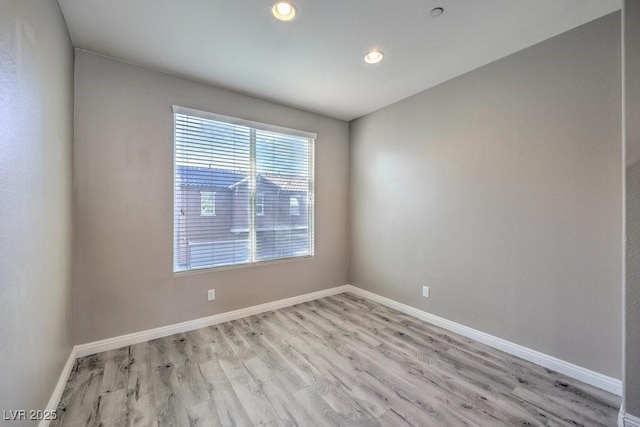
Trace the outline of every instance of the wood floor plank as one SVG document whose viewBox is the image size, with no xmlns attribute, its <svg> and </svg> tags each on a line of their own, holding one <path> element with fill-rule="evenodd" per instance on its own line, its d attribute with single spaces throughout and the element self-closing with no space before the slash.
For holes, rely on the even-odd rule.
<svg viewBox="0 0 640 427">
<path fill-rule="evenodd" d="M 443 329 L 399 312 L 390 308 L 356 296 L 350 293 L 343 293 L 334 297 L 338 302 L 353 302 L 361 305 L 362 309 L 361 313 L 366 316 L 370 316 L 384 322 L 389 322 L 388 316 L 393 319 L 392 326 L 396 328 L 403 326 L 407 328 L 409 333 L 418 333 L 420 338 L 428 342 L 435 340 L 448 344 L 457 351 L 467 352 L 474 357 L 481 358 L 500 367 L 506 372 L 519 376 L 525 376 L 537 380 L 546 381 L 551 378 L 564 384 L 568 384 L 574 392 L 590 395 L 599 401 L 605 401 L 611 406 L 619 407 L 620 401 L 619 397 L 543 367 L 500 351 L 467 338 L 459 336 Z"/>
<path fill-rule="evenodd" d="M 272 329 L 294 347 L 304 358 L 308 363 L 321 371 L 312 382 L 310 390 L 317 394 L 336 412 L 341 415 L 352 424 L 375 423 L 375 419 L 355 401 L 345 394 L 343 381 L 345 377 L 336 376 L 340 369 L 322 357 L 323 348 L 315 346 L 313 339 L 306 341 L 301 341 L 299 337 L 306 334 L 311 336 L 311 332 L 301 333 L 306 328 L 300 324 L 296 323 L 295 318 L 291 317 L 289 313 L 284 313 L 284 316 L 274 316 L 266 327 Z M 315 327 L 316 338 L 320 335 L 327 337 L 327 332 Z M 318 381 L 318 377 L 325 378 Z"/>
<path fill-rule="evenodd" d="M 372 418 L 376 418 L 390 408 L 389 402 L 386 398 L 357 380 L 363 372 L 355 363 L 332 349 L 320 349 L 311 343 L 293 337 L 289 340 L 295 344 L 305 358 L 322 372 L 322 376 L 329 382 L 322 381 L 314 383 L 314 389 L 318 391 L 323 387 L 332 386 L 342 393 L 350 397 L 353 402 L 347 405 L 355 404 L 360 408 L 368 413 Z M 341 405 L 339 396 L 336 404 L 331 405 L 340 413 L 345 411 L 338 409 Z M 328 398 L 324 399 L 332 403 Z"/>
<path fill-rule="evenodd" d="M 277 419 L 271 422 L 266 425 L 268 427 L 290 427 L 294 425 L 287 421 L 281 419 Z"/>
<path fill-rule="evenodd" d="M 349 338 L 346 342 L 350 342 L 353 343 L 358 340 L 358 336 L 356 332 L 356 334 L 351 333 L 344 335 Z M 367 348 L 368 344 L 367 340 L 365 340 L 360 344 L 365 354 L 368 351 L 375 351 L 375 347 L 373 348 Z M 333 354 L 329 359 L 333 360 L 340 359 L 341 354 L 338 352 Z M 327 322 L 326 326 L 330 328 L 337 327 L 332 324 L 328 323 Z M 380 341 L 377 341 L 378 345 L 376 347 L 384 345 L 384 342 Z M 399 356 L 393 355 L 390 359 L 395 359 Z M 349 329 L 351 332 L 351 328 L 356 325 L 351 324 Z M 353 362 L 353 358 L 347 358 L 352 362 Z M 364 336 L 363 334 L 359 336 Z M 312 351 L 314 350 L 312 347 Z M 315 363 L 318 364 L 318 362 Z"/>
<path fill-rule="evenodd" d="M 256 357 L 248 360 L 243 363 L 253 378 L 259 382 L 266 398 L 279 417 L 278 422 L 285 425 L 300 425 L 305 426 L 314 424 L 314 420 L 304 407 L 300 406 L 293 398 L 293 394 L 303 388 L 303 387 L 290 393 L 284 383 L 281 381 L 282 377 L 274 374 L 270 367 L 265 364 L 261 358 Z"/>
<path fill-rule="evenodd" d="M 507 398 L 504 393 L 487 393 L 487 387 L 484 387 L 482 381 L 459 381 L 461 370 L 446 364 L 425 363 L 411 354 L 405 352 L 398 348 L 383 344 L 377 348 L 377 352 L 386 357 L 386 364 L 397 364 L 396 369 L 405 369 L 404 376 L 413 376 L 414 382 L 419 382 L 421 388 L 430 387 L 430 383 L 438 384 L 445 390 L 444 394 L 439 391 L 432 391 L 445 399 L 448 393 L 452 393 L 465 398 L 464 406 L 470 406 L 496 417 L 509 424 L 518 424 L 535 420 L 539 422 L 547 422 L 535 412 L 528 412 L 512 399 Z M 380 359 L 379 364 L 385 363 Z M 355 345 L 355 341 L 350 344 Z"/>
<path fill-rule="evenodd" d="M 341 327 L 344 323 L 344 319 L 330 316 L 332 314 L 324 312 L 325 316 L 322 315 L 323 311 L 314 302 L 310 302 L 303 305 L 300 312 L 296 312 L 300 316 L 306 315 L 307 319 L 319 327 L 340 337 L 355 338 L 365 342 L 372 347 L 379 345 L 384 341 L 369 331 L 359 327 L 358 324 L 351 323 L 352 327 L 347 330 Z"/>
<path fill-rule="evenodd" d="M 448 345 L 448 349 L 453 349 L 457 352 L 465 352 L 473 358 L 482 359 L 488 363 L 498 366 L 503 372 L 519 380 L 544 381 L 551 379 L 567 385 L 575 392 L 592 396 L 599 401 L 605 401 L 612 407 L 619 407 L 620 401 L 619 397 L 585 384 L 566 376 L 502 352 L 464 337 L 458 336 L 442 329 L 389 308 L 358 297 L 347 292 L 324 300 L 342 303 L 350 303 L 355 302 L 366 308 L 361 310 L 362 315 L 366 316 L 375 323 L 380 322 L 395 330 L 398 335 L 414 335 L 423 342 L 431 343 L 437 346 L 444 344 Z M 373 306 L 377 310 L 372 310 Z"/>
<path fill-rule="evenodd" d="M 169 356 L 170 346 L 176 341 L 168 337 L 151 341 L 150 351 L 152 364 L 155 368 L 152 373 L 151 380 L 154 398 L 154 405 L 156 418 L 158 425 L 165 425 L 174 426 L 187 425 L 188 421 L 185 406 L 180 393 L 180 385 L 174 364 Z"/>
<path fill-rule="evenodd" d="M 400 359 L 405 367 L 413 368 L 410 370 L 405 370 L 401 375 L 407 375 L 408 373 L 425 375 L 425 366 L 420 366 L 418 360 L 413 360 L 410 354 L 401 353 L 390 347 L 383 347 L 387 345 L 383 343 L 376 347 L 379 349 L 382 348 L 386 348 L 385 356 L 387 357 L 387 361 L 380 359 L 378 361 L 380 365 L 389 364 L 396 364 L 396 361 Z M 447 384 L 448 389 L 453 388 L 449 378 L 446 374 L 438 371 L 439 377 L 432 378 L 435 372 L 429 372 L 429 376 L 428 378 L 433 384 L 437 381 Z M 365 353 L 368 349 L 366 347 L 366 343 L 362 343 L 362 348 Z M 429 387 L 433 385 L 429 383 L 424 383 L 421 387 Z M 480 403 L 480 404 L 485 405 L 485 401 L 479 400 L 476 404 Z M 404 369 L 400 365 L 395 365 L 400 370 Z M 356 341 L 350 340 L 351 344 L 355 344 Z M 464 389 L 467 390 L 467 395 L 471 395 L 468 389 Z M 414 375 L 413 379 L 415 380 L 419 378 Z M 446 394 L 440 394 L 444 397 Z"/>
<path fill-rule="evenodd" d="M 78 366 L 72 379 L 72 383 L 64 392 L 57 410 L 57 419 L 53 421 L 51 425 L 56 426 L 92 426 L 96 421 L 96 415 L 103 372 L 104 367 L 99 367 L 89 366 L 86 359 L 80 359 L 75 363 Z"/>
<path fill-rule="evenodd" d="M 422 347 L 419 343 L 410 344 L 402 341 L 387 333 L 382 333 L 376 330 L 380 337 L 386 337 L 390 345 L 393 344 L 393 347 L 381 347 L 379 350 L 386 354 L 391 359 L 406 358 L 405 363 L 416 371 L 423 373 L 428 372 L 434 374 L 456 377 L 456 376 L 465 377 L 471 385 L 476 385 L 477 392 L 479 387 L 483 391 L 490 391 L 491 387 L 487 386 L 484 381 L 486 378 L 479 377 L 475 371 L 471 372 L 467 369 L 462 368 L 451 360 L 447 355 L 449 353 L 441 353 L 427 346 Z M 518 384 L 515 381 L 503 388 L 502 392 L 508 393 Z M 445 382 L 441 379 L 437 377 L 434 379 L 440 382 Z M 493 377 L 489 380 L 495 380 L 500 378 Z M 399 350 L 402 354 L 394 353 Z M 368 329 L 368 326 L 362 326 Z"/>
<path fill-rule="evenodd" d="M 277 419 L 276 413 L 269 403 L 260 387 L 251 376 L 243 365 L 225 360 L 220 360 L 219 362 L 247 414 L 254 425 L 264 425 Z"/>
<path fill-rule="evenodd" d="M 106 392 L 100 395 L 97 408 L 96 409 L 96 424 L 102 426 L 125 426 L 127 423 L 127 413 L 123 413 L 122 409 L 126 408 L 127 394 L 126 388 L 120 388 L 119 390 Z"/>
<path fill-rule="evenodd" d="M 313 384 L 311 389 L 320 394 L 327 403 L 338 413 L 344 416 L 345 420 L 355 423 L 363 422 L 366 420 L 373 420 L 376 418 L 374 414 L 368 412 L 365 406 L 360 404 L 357 399 L 350 398 L 351 391 L 350 387 L 343 382 L 350 377 L 344 374 L 340 376 L 340 370 L 330 362 L 331 355 L 319 355 L 315 349 L 309 348 L 308 344 L 296 337 L 290 337 L 289 340 L 313 365 L 322 370 L 324 379 Z"/>
<path fill-rule="evenodd" d="M 231 383 L 220 365 L 218 360 L 212 360 L 200 364 L 200 369 L 207 384 L 210 395 L 212 399 L 202 404 L 206 404 L 210 410 L 215 412 L 217 418 L 223 426 L 252 426 L 253 424 L 241 402 L 234 390 Z M 195 415 L 202 414 L 201 410 L 196 409 Z"/>
<path fill-rule="evenodd" d="M 375 331 L 363 327 L 362 321 L 366 323 L 366 319 L 348 314 L 342 311 L 338 310 L 326 301 L 314 301 L 307 304 L 307 308 L 312 314 L 310 317 L 312 321 L 319 322 L 324 325 L 324 327 L 341 329 L 345 330 L 340 335 L 361 341 L 372 347 L 379 346 L 383 341 Z M 343 328 L 343 325 L 349 325 L 349 328 Z"/>
<path fill-rule="evenodd" d="M 186 408 L 191 407 L 210 399 L 210 396 L 206 387 L 198 366 L 198 361 L 199 357 L 194 357 L 194 349 L 198 347 L 192 342 L 192 337 L 185 334 L 178 334 L 173 336 L 161 339 L 166 341 L 166 357 L 173 366 L 176 376 L 178 384 L 180 397 Z"/>
<path fill-rule="evenodd" d="M 228 341 L 220 330 L 217 325 L 207 328 L 209 333 L 210 339 L 209 346 L 213 355 L 215 359 L 221 360 L 222 359 L 232 361 L 237 361 L 238 357 L 237 355 L 230 346 Z"/>
<path fill-rule="evenodd" d="M 358 376 L 363 372 L 353 362 L 332 348 L 324 348 L 312 340 L 305 341 L 302 337 L 291 337 L 290 342 L 295 343 L 307 360 L 315 366 L 323 370 L 323 375 L 342 390 L 348 390 L 349 394 L 354 396 L 359 405 L 375 418 L 390 408 L 388 402 L 378 396 L 373 391 L 357 381 Z M 341 333 L 337 326 L 318 317 L 314 318 L 314 314 L 307 313 L 306 321 L 312 319 L 317 323 L 316 330 L 323 330 L 322 334 L 327 337 L 331 346 L 336 346 L 341 339 L 351 340 L 358 339 L 357 332 L 343 330 Z M 381 341 L 372 341 L 364 339 L 364 343 L 377 346 Z M 309 321 L 303 324 L 308 325 Z M 295 316 L 300 319 L 299 315 Z"/>
<path fill-rule="evenodd" d="M 238 332 L 242 335 L 253 352 L 258 356 L 248 360 L 258 360 L 264 365 L 264 369 L 269 373 L 270 377 L 278 379 L 278 382 L 290 395 L 301 389 L 309 385 L 297 372 L 281 354 L 268 343 L 265 339 L 262 332 L 257 332 L 252 329 L 248 323 L 242 319 L 233 323 Z"/>
<path fill-rule="evenodd" d="M 315 391 L 311 387 L 307 387 L 293 394 L 293 397 L 299 405 L 305 408 L 313 419 L 320 425 L 335 426 L 347 426 L 351 425 L 341 416 L 327 404 L 323 398 Z"/>
<path fill-rule="evenodd" d="M 212 401 L 206 401 L 187 409 L 187 415 L 190 427 L 203 426 L 201 427 L 216 426 L 222 426 L 223 424 L 219 418 Z"/>
<path fill-rule="evenodd" d="M 222 336 L 226 338 L 229 346 L 240 360 L 246 360 L 257 356 L 256 354 L 252 349 L 241 334 L 236 328 L 233 321 L 232 322 L 228 322 L 218 325 L 217 328 L 220 332 Z"/>
<path fill-rule="evenodd" d="M 450 332 L 369 300 L 345 293 L 276 310 L 79 359 L 74 364 L 59 405 L 59 417 L 51 426 L 313 426 L 405 425 L 412 426 L 577 426 L 615 425 L 620 399 L 604 391 Z"/>
<path fill-rule="evenodd" d="M 315 355 L 316 357 L 315 363 L 318 364 L 318 360 L 316 355 L 322 353 L 321 349 L 314 348 L 314 342 L 312 338 L 305 343 L 299 344 L 299 347 L 304 348 L 309 347 L 309 353 L 305 356 L 311 360 Z M 337 341 L 340 334 L 331 334 L 325 331 L 325 332 L 320 331 L 315 334 L 327 337 L 331 342 L 331 344 L 336 346 L 340 345 Z M 348 334 L 345 336 L 349 339 L 345 342 L 353 342 L 354 338 L 353 334 Z M 451 410 L 440 407 L 438 411 L 448 413 L 451 417 L 450 411 Z M 412 408 L 405 407 L 404 413 L 410 413 Z M 333 353 L 332 361 L 338 358 L 338 353 Z M 366 341 L 360 343 L 365 347 L 368 345 Z M 299 326 L 303 327 L 307 324 L 301 322 Z M 291 341 L 295 343 L 297 339 L 291 339 Z M 291 318 L 292 321 L 295 321 L 295 318 Z M 300 351 L 305 352 L 302 348 Z M 315 331 L 319 331 L 316 327 Z M 351 356 L 350 360 L 354 360 Z"/>
<path fill-rule="evenodd" d="M 307 384 L 311 385 L 318 381 L 323 375 L 286 341 L 283 339 L 278 329 L 274 330 L 273 325 L 262 316 L 259 315 L 250 317 L 244 320 L 255 330 L 260 330 L 266 344 L 276 351 L 282 358 L 288 362 L 290 368 L 294 370 Z"/>
<path fill-rule="evenodd" d="M 434 359 L 441 363 L 443 362 L 447 365 L 438 365 L 446 370 L 456 369 L 455 375 L 463 377 L 471 384 L 475 384 L 486 389 L 491 389 L 484 384 L 491 384 L 491 387 L 497 388 L 501 385 L 507 388 L 500 391 L 503 393 L 510 389 L 517 387 L 520 383 L 528 383 L 520 377 L 526 378 L 532 376 L 529 370 L 524 368 L 512 369 L 504 369 L 506 365 L 502 364 L 500 369 L 488 378 L 487 377 L 480 379 L 477 374 L 482 371 L 479 365 L 472 365 L 474 369 L 457 370 L 455 367 L 460 364 L 453 363 L 446 357 L 441 357 Z M 615 417 L 616 409 L 609 406 L 610 411 L 605 410 L 608 405 L 602 406 L 602 401 L 600 401 L 599 412 L 607 412 L 608 419 Z M 457 353 L 464 353 L 464 349 L 467 345 L 458 345 L 448 350 L 446 354 Z M 545 415 L 539 415 L 535 409 L 530 408 L 528 412 L 540 421 L 544 422 Z M 583 417 L 577 416 L 569 421 L 580 423 Z M 400 333 L 405 339 L 411 336 L 412 331 L 410 329 L 409 333 Z M 489 364 L 493 361 L 491 358 L 484 359 L 479 358 Z M 578 392 L 577 393 L 589 398 L 588 393 Z M 507 381 L 505 386 L 504 378 L 511 378 L 511 381 Z M 462 366 L 471 366 L 468 362 Z M 533 374 L 534 378 L 539 375 Z M 419 356 L 415 359 L 420 360 Z M 532 381 L 533 385 L 537 382 Z M 548 387 L 547 392 L 551 391 Z M 508 404 L 513 407 L 509 401 Z M 472 352 L 466 356 L 473 354 Z M 452 341 L 446 340 L 450 343 Z"/>
<path fill-rule="evenodd" d="M 103 377 L 100 394 L 114 392 L 125 388 L 128 374 L 129 360 L 129 347 L 126 347 L 106 352 L 102 354 L 105 361 Z"/>
<path fill-rule="evenodd" d="M 323 343 L 302 334 L 297 335 L 285 335 L 285 339 L 304 356 L 305 360 L 320 370 L 323 376 L 332 375 L 343 377 L 357 375 L 359 370 L 350 363 L 342 358 L 340 354 L 335 352 L 335 348 L 338 344 L 338 339 L 334 337 Z"/>
<path fill-rule="evenodd" d="M 510 401 L 504 399 L 500 396 L 493 396 L 485 397 L 484 389 L 474 387 L 473 383 L 458 382 L 455 375 L 449 376 L 458 372 L 447 372 L 432 364 L 425 365 L 419 358 L 413 358 L 411 354 L 401 352 L 396 348 L 383 344 L 377 348 L 379 353 L 382 353 L 386 358 L 387 365 L 396 363 L 397 360 L 402 362 L 396 367 L 400 369 L 405 368 L 404 375 L 413 375 L 414 382 L 425 379 L 429 382 L 420 382 L 420 388 L 428 387 L 433 383 L 443 385 L 446 391 L 453 392 L 461 396 L 466 396 L 467 400 L 466 405 L 472 405 L 481 408 L 486 412 L 490 412 L 491 405 L 500 405 L 504 406 L 502 411 L 504 414 L 511 413 L 510 417 L 506 421 L 510 423 L 519 422 L 521 419 L 537 415 L 523 413 L 517 405 L 512 405 Z M 380 359 L 378 363 L 385 364 L 384 360 Z M 444 399 L 447 394 L 440 394 Z M 351 344 L 355 345 L 357 343 L 353 342 Z M 490 403 L 487 401 L 493 399 Z M 363 351 L 367 351 L 366 347 Z"/>
<path fill-rule="evenodd" d="M 151 348 L 152 344 L 150 341 L 134 345 L 129 347 L 129 363 L 127 383 L 127 403 L 126 407 L 127 419 L 127 424 L 131 426 L 141 425 L 146 426 L 157 425 L 157 421 L 155 413 L 155 397 L 153 393 L 153 386 L 152 377 L 157 366 L 152 363 L 151 354 Z"/>
<path fill-rule="evenodd" d="M 408 424 L 417 426 L 426 425 L 430 426 L 451 425 L 475 425 L 472 421 L 457 413 L 445 403 L 420 389 L 405 379 L 386 372 L 383 367 L 367 361 L 361 361 L 365 372 L 358 377 L 359 381 L 382 394 L 389 403 L 392 409 L 404 419 Z M 477 419 L 486 421 L 484 425 L 496 425 L 495 419 L 485 417 L 484 414 L 476 414 Z M 353 355 L 354 359 L 358 361 L 358 355 Z"/>
<path fill-rule="evenodd" d="M 540 374 L 544 377 L 559 375 L 544 368 L 469 339 L 455 334 L 380 304 L 375 303 L 348 293 L 344 293 L 336 296 L 327 298 L 327 302 L 331 301 L 341 303 L 357 302 L 367 309 L 360 309 L 359 312 L 373 322 L 386 325 L 392 328 L 405 328 L 431 342 L 436 341 L 442 344 L 448 344 L 449 348 L 455 348 L 461 350 L 468 351 L 473 354 L 499 364 L 510 371 L 519 374 Z"/>
<path fill-rule="evenodd" d="M 409 423 L 393 409 L 389 409 L 379 416 L 378 420 L 384 425 L 391 426 L 410 426 L 411 424 Z"/>
<path fill-rule="evenodd" d="M 612 418 L 603 414 L 592 406 L 585 406 L 575 401 L 563 399 L 559 400 L 554 397 L 541 393 L 537 390 L 522 386 L 518 386 L 512 391 L 513 395 L 526 401 L 537 407 L 542 407 L 547 408 L 551 413 L 562 414 L 563 419 L 574 422 L 579 425 L 595 425 L 606 426 Z"/>
<path fill-rule="evenodd" d="M 214 341 L 210 327 L 206 327 L 186 332 L 185 331 L 184 336 L 189 344 L 189 358 L 198 363 L 202 363 L 213 359 L 216 357 L 213 350 L 212 345 Z"/>
<path fill-rule="evenodd" d="M 513 423 L 501 418 L 508 418 L 502 413 L 495 414 L 493 408 L 485 409 L 484 405 L 479 406 L 477 402 L 482 400 L 481 396 L 476 399 L 467 393 L 457 395 L 458 390 L 449 390 L 450 385 L 439 384 L 435 381 L 422 378 L 410 369 L 399 363 L 382 356 L 375 355 L 363 349 L 358 349 L 349 344 L 344 344 L 337 350 L 349 358 L 360 362 L 366 372 L 380 383 L 385 385 L 393 391 L 404 400 L 418 407 L 429 414 L 429 418 L 442 425 L 448 423 L 448 420 L 456 419 L 460 422 L 468 424 L 473 418 L 484 419 L 489 423 L 501 423 L 505 425 L 516 425 L 520 422 Z M 428 401 L 420 396 L 429 396 Z"/>
</svg>

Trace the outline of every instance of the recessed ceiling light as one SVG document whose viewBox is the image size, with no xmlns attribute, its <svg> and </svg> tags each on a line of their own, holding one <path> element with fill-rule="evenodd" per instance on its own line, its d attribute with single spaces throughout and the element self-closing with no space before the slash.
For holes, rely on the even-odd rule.
<svg viewBox="0 0 640 427">
<path fill-rule="evenodd" d="M 279 20 L 286 22 L 292 21 L 296 15 L 296 8 L 294 3 L 288 0 L 277 0 L 273 5 L 271 11 L 274 17 Z"/>
<path fill-rule="evenodd" d="M 430 14 L 432 18 L 436 18 L 443 14 L 444 10 L 442 7 L 436 7 L 430 11 Z"/>
<path fill-rule="evenodd" d="M 364 61 L 369 64 L 375 64 L 380 62 L 384 58 L 384 54 L 380 51 L 376 50 L 373 50 L 369 52 L 364 56 Z"/>
</svg>

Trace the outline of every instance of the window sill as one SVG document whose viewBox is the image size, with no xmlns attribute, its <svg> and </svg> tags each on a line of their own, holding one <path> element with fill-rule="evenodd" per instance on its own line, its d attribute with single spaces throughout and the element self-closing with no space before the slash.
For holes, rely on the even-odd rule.
<svg viewBox="0 0 640 427">
<path fill-rule="evenodd" d="M 198 274 L 213 273 L 220 271 L 232 270 L 265 266 L 275 264 L 287 263 L 312 259 L 316 255 L 305 255 L 303 256 L 297 256 L 285 258 L 270 260 L 234 265 L 215 267 L 210 267 L 173 272 L 174 277 L 187 276 Z"/>
</svg>

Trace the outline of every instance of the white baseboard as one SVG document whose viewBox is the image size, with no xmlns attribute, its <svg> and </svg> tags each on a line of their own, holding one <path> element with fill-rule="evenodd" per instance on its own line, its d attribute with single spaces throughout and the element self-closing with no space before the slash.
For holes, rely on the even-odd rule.
<svg viewBox="0 0 640 427">
<path fill-rule="evenodd" d="M 429 313 L 354 286 L 347 285 L 350 292 L 384 305 L 442 328 L 466 337 L 547 368 L 607 391 L 622 397 L 622 381 L 599 373 L 551 356 L 488 334 Z"/>
<path fill-rule="evenodd" d="M 65 385 L 76 358 L 82 357 L 184 332 L 193 330 L 314 300 L 327 296 L 348 292 L 361 296 L 432 324 L 550 369 L 592 385 L 620 396 L 622 395 L 622 382 L 618 380 L 542 353 L 451 321 L 365 290 L 349 285 L 336 287 L 254 306 L 171 325 L 74 346 L 61 374 L 59 380 L 47 405 L 47 410 L 55 410 L 64 390 Z M 640 427 L 640 418 L 620 412 L 625 427 Z M 48 427 L 49 421 L 42 421 L 38 427 Z"/>
<path fill-rule="evenodd" d="M 623 426 L 626 427 L 640 427 L 640 417 L 637 417 L 633 415 L 626 413 L 623 416 Z"/>
<path fill-rule="evenodd" d="M 76 347 L 73 347 L 60 375 L 52 394 L 46 406 L 45 410 L 51 412 L 55 411 L 64 391 L 64 389 L 77 357 L 76 352 Z M 41 420 L 38 425 L 40 427 L 48 427 L 50 423 L 50 420 Z"/>
<path fill-rule="evenodd" d="M 127 346 L 144 342 L 151 340 L 189 331 L 249 316 L 286 307 L 320 298 L 345 292 L 349 289 L 348 285 L 336 287 L 293 297 L 232 311 L 184 322 L 134 333 L 88 343 L 76 346 L 76 357 L 82 357 Z"/>
<path fill-rule="evenodd" d="M 74 346 L 45 409 L 52 411 L 56 409 L 61 398 L 67 381 L 76 359 L 82 357 L 139 343 L 201 328 L 277 309 L 282 308 L 332 295 L 340 294 L 351 288 L 347 285 L 336 287 L 245 308 L 180 323 L 129 334 L 102 340 Z M 41 421 L 38 427 L 48 427 L 51 421 Z"/>
</svg>

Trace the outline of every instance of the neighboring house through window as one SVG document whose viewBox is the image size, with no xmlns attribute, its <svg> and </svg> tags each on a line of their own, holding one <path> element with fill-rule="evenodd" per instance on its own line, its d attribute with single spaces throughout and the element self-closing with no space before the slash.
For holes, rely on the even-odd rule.
<svg viewBox="0 0 640 427">
<path fill-rule="evenodd" d="M 174 106 L 174 272 L 234 265 L 250 264 L 286 258 L 312 256 L 314 252 L 314 134 Z"/>
</svg>

